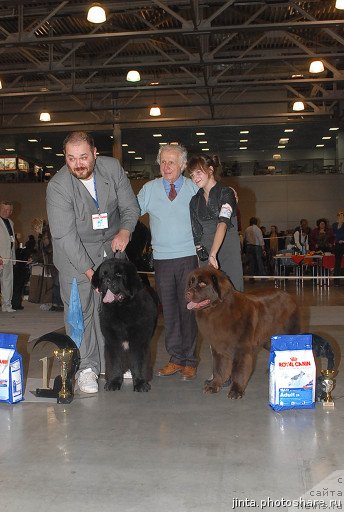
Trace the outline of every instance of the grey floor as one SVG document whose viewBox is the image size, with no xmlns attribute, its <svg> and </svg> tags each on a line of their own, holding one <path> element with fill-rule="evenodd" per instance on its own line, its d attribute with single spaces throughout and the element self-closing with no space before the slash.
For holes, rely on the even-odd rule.
<svg viewBox="0 0 344 512">
<path fill-rule="evenodd" d="M 55 400 L 36 399 L 31 391 L 41 385 L 39 360 L 47 351 L 32 350 L 33 342 L 40 335 L 63 327 L 62 314 L 40 310 L 39 305 L 24 302 L 25 310 L 11 314 L 0 313 L 0 332 L 13 332 L 19 334 L 18 347 L 24 356 L 26 375 L 25 401 L 15 405 L 0 404 L 0 456 L 1 506 L 6 511 L 84 511 L 161 512 L 224 512 L 230 510 L 262 510 L 260 500 L 266 500 L 266 510 L 278 510 L 279 500 L 297 500 L 313 488 L 329 489 L 329 480 L 336 470 L 335 483 L 344 482 L 344 380 L 339 366 L 334 393 L 335 410 L 327 413 L 320 403 L 312 410 L 273 411 L 267 404 L 268 394 L 267 351 L 261 352 L 244 398 L 238 401 L 227 400 L 226 391 L 210 396 L 202 394 L 202 382 L 211 372 L 210 352 L 206 342 L 200 345 L 200 361 L 197 378 L 191 382 L 182 382 L 178 375 L 167 378 L 154 377 L 151 391 L 146 394 L 134 393 L 129 380 L 121 392 L 105 392 L 101 386 L 98 395 L 85 395 L 78 392 L 70 405 L 57 405 Z M 344 344 L 344 286 L 337 288 L 314 287 L 308 282 L 301 289 L 291 282 L 286 285 L 289 292 L 295 293 L 302 310 L 304 330 L 321 334 L 335 344 L 338 356 Z M 167 361 L 163 339 L 163 321 L 161 317 L 153 343 L 155 369 Z M 272 287 L 273 283 L 259 282 L 245 287 Z M 320 497 L 319 492 L 312 492 L 312 499 Z"/>
</svg>

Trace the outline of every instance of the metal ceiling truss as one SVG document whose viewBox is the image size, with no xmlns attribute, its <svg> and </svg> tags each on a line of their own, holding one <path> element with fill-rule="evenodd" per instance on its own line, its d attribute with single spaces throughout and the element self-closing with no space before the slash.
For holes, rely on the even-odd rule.
<svg viewBox="0 0 344 512">
<path fill-rule="evenodd" d="M 302 99 L 306 104 L 305 117 L 329 116 L 341 118 L 341 103 L 343 99 L 344 65 L 344 12 L 334 9 L 335 0 L 230 0 L 226 1 L 204 0 L 102 2 L 108 13 L 107 21 L 99 25 L 88 23 L 85 16 L 90 3 L 83 1 L 25 1 L 15 0 L 11 2 L 0 0 L 0 77 L 3 87 L 0 91 L 0 132 L 15 132 L 20 124 L 26 128 L 42 126 L 37 117 L 41 106 L 48 105 L 53 119 L 44 128 L 92 124 L 103 128 L 118 122 L 126 126 L 151 123 L 148 107 L 156 100 L 164 113 L 156 122 L 185 124 L 201 120 L 212 125 L 234 122 L 238 123 L 241 118 L 253 123 L 296 117 L 291 109 L 294 99 Z M 326 70 L 319 75 L 311 75 L 307 69 L 312 58 L 321 58 Z M 134 85 L 125 82 L 128 69 L 139 69 L 142 80 Z"/>
</svg>

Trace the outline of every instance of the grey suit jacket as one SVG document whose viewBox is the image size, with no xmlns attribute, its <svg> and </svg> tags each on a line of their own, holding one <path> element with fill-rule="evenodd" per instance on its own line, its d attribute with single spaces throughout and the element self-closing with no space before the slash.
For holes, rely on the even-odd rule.
<svg viewBox="0 0 344 512">
<path fill-rule="evenodd" d="M 0 257 L 8 259 L 15 259 L 15 242 L 11 249 L 11 242 L 9 234 L 4 222 L 0 217 Z M 12 229 L 14 235 L 14 228 L 13 221 L 9 219 L 10 224 Z M 8 261 L 4 261 L 4 264 L 8 263 Z"/>
<path fill-rule="evenodd" d="M 112 257 L 111 243 L 116 233 L 121 229 L 126 229 L 133 232 L 140 213 L 138 204 L 128 179 L 118 160 L 108 157 L 98 157 L 94 171 L 100 212 L 108 214 L 108 228 L 103 230 L 94 230 L 92 224 L 92 214 L 99 213 L 93 198 L 80 180 L 71 175 L 66 165 L 50 180 L 47 189 L 47 210 L 53 245 L 53 258 L 55 266 L 67 277 L 71 277 L 83 274 L 90 268 L 95 268 L 104 260 L 104 250 L 108 257 Z"/>
</svg>

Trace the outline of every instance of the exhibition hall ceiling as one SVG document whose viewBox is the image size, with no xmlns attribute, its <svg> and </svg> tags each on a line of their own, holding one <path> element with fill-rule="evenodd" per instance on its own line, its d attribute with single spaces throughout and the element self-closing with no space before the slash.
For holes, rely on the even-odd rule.
<svg viewBox="0 0 344 512">
<path fill-rule="evenodd" d="M 335 8 L 335 0 L 231 0 L 225 1 L 207 0 L 133 0 L 100 3 L 106 8 L 107 20 L 99 24 L 90 23 L 86 18 L 91 3 L 80 0 L 66 1 L 0 1 L 0 153 L 11 144 L 18 153 L 40 154 L 42 159 L 53 160 L 61 149 L 63 137 L 69 130 L 86 129 L 93 133 L 100 152 L 111 154 L 113 128 L 120 128 L 123 146 L 123 162 L 155 152 L 160 142 L 153 134 L 160 133 L 163 141 L 184 143 L 191 152 L 202 150 L 199 133 L 203 132 L 211 153 L 240 151 L 241 140 L 247 140 L 248 149 L 254 151 L 273 151 L 288 127 L 292 129 L 289 148 L 306 150 L 315 148 L 332 127 L 342 127 L 343 107 L 344 29 L 344 11 Z M 315 57 L 324 63 L 324 71 L 316 74 L 309 72 L 309 64 Z M 126 80 L 127 72 L 132 69 L 139 71 L 141 80 L 132 84 Z M 304 101 L 305 111 L 293 112 L 292 105 L 297 99 Z M 149 108 L 155 104 L 161 108 L 161 116 L 154 118 L 149 115 Z M 39 122 L 39 115 L 43 110 L 51 112 L 51 122 Z M 335 144 L 335 135 L 325 140 L 325 148 Z M 38 143 L 28 143 L 26 139 L 37 137 Z M 247 138 L 239 133 L 245 129 L 249 131 Z M 43 151 L 43 144 L 53 149 Z"/>
</svg>

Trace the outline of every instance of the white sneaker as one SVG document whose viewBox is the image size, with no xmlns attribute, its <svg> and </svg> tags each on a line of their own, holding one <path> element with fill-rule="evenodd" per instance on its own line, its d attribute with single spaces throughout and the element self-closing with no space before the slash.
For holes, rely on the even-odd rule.
<svg viewBox="0 0 344 512">
<path fill-rule="evenodd" d="M 3 306 L 2 309 L 3 313 L 4 312 L 12 313 L 17 311 L 10 306 Z"/>
<path fill-rule="evenodd" d="M 81 371 L 77 379 L 77 381 L 80 391 L 81 391 L 85 393 L 97 393 L 98 391 L 98 379 L 97 375 L 93 372 L 91 368 L 88 368 L 82 371 Z"/>
</svg>

